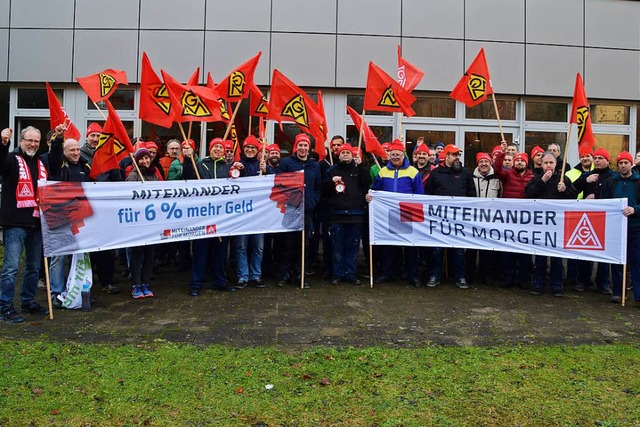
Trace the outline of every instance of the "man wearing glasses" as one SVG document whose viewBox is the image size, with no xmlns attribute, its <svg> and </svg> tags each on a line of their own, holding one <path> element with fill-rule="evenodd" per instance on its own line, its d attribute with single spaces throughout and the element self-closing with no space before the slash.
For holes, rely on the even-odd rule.
<svg viewBox="0 0 640 427">
<path fill-rule="evenodd" d="M 4 258 L 1 277 L 0 294 L 0 319 L 12 323 L 24 322 L 24 318 L 14 308 L 15 281 L 23 248 L 25 252 L 25 268 L 22 286 L 20 291 L 21 307 L 23 313 L 47 315 L 49 311 L 42 307 L 35 301 L 42 246 L 39 212 L 36 197 L 38 179 L 47 179 L 47 173 L 38 155 L 41 137 L 40 130 L 28 125 L 20 134 L 19 147 L 10 154 L 8 150 L 12 134 L 12 129 L 4 129 L 1 133 L 0 156 L 0 174 L 3 182 L 2 195 L 2 208 L 0 212 L 0 224 L 3 228 Z M 56 129 L 56 134 L 61 136 L 64 130 L 61 124 Z"/>
<path fill-rule="evenodd" d="M 434 169 L 431 173 L 425 187 L 425 193 L 431 195 L 445 196 L 476 197 L 476 189 L 473 178 L 473 174 L 467 169 L 463 167 L 460 160 L 462 151 L 453 144 L 449 144 L 444 148 L 443 152 L 445 156 L 443 164 L 439 167 Z M 465 273 L 464 248 L 452 248 L 449 253 L 453 268 L 455 283 L 460 289 L 468 289 Z M 427 283 L 427 287 L 436 287 L 440 282 L 442 274 L 443 248 L 434 248 L 433 253 L 433 262 L 430 276 Z"/>
</svg>

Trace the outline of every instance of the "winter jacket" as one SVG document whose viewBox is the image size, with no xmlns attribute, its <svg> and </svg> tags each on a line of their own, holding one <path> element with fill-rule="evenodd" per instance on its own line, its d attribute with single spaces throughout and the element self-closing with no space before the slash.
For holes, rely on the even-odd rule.
<svg viewBox="0 0 640 427">
<path fill-rule="evenodd" d="M 579 193 L 576 199 L 584 199 L 585 195 L 583 190 L 585 190 L 579 186 L 581 185 L 575 182 L 582 177 L 586 177 L 594 169 L 594 165 L 592 163 L 590 171 L 584 171 L 581 164 L 578 164 L 572 169 L 566 172 L 565 174 L 571 181 L 576 189 Z"/>
<path fill-rule="evenodd" d="M 525 168 L 524 173 L 520 174 L 512 168 L 508 169 L 503 169 L 503 161 L 504 157 L 502 153 L 499 153 L 494 164 L 494 171 L 496 175 L 501 181 L 503 184 L 503 198 L 524 198 L 526 193 L 524 193 L 526 185 L 533 179 L 534 175 L 533 171 L 529 168 Z"/>
<path fill-rule="evenodd" d="M 260 169 L 259 162 L 257 156 L 252 158 L 246 158 L 245 156 L 241 156 L 240 162 L 242 163 L 244 167 L 241 172 L 241 176 L 256 176 L 260 175 Z"/>
<path fill-rule="evenodd" d="M 493 167 L 486 176 L 482 175 L 476 166 L 476 168 L 473 173 L 473 179 L 478 197 L 487 198 L 498 198 L 502 197 L 503 191 L 503 187 L 501 182 L 494 173 Z"/>
<path fill-rule="evenodd" d="M 561 177 L 559 172 L 556 171 L 546 183 L 542 180 L 543 174 L 535 176 L 527 185 L 525 189 L 525 197 L 528 198 L 551 199 L 575 199 L 578 193 L 568 177 L 564 176 L 562 178 L 567 190 L 563 192 L 558 192 L 557 187 Z"/>
<path fill-rule="evenodd" d="M 448 167 L 443 164 L 432 171 L 426 185 L 425 193 L 430 195 L 449 196 L 476 197 L 477 193 L 473 178 L 473 174 L 467 169 L 463 167 L 457 170 L 451 167 Z"/>
<path fill-rule="evenodd" d="M 214 159 L 208 156 L 196 163 L 201 179 L 209 179 L 230 178 L 230 173 L 231 165 L 227 164 L 223 158 Z M 197 177 L 191 159 L 185 157 L 183 164 L 183 169 L 182 173 L 183 179 L 197 179 Z"/>
<path fill-rule="evenodd" d="M 583 173 L 574 183 L 574 185 L 579 192 L 583 192 L 585 198 L 592 194 L 597 198 L 601 198 L 600 193 L 603 185 L 607 180 L 612 178 L 615 174 L 608 166 L 603 169 L 594 169 L 588 173 Z M 593 174 L 597 174 L 598 176 L 597 180 L 592 183 L 588 183 L 586 179 Z"/>
<path fill-rule="evenodd" d="M 327 170 L 325 179 L 323 183 L 323 194 L 326 195 L 328 211 L 331 222 L 340 222 L 349 221 L 348 216 L 359 216 L 360 218 L 358 222 L 362 222 L 366 211 L 367 205 L 365 198 L 371 184 L 371 181 L 368 168 L 362 165 L 356 166 L 354 162 L 347 164 L 339 162 Z M 345 186 L 345 192 L 340 192 L 336 191 L 336 184 L 332 179 L 337 176 L 340 177 Z"/>
<path fill-rule="evenodd" d="M 599 198 L 605 199 L 614 198 L 627 198 L 627 204 L 635 209 L 635 213 L 628 217 L 628 229 L 637 231 L 640 230 L 640 176 L 637 172 L 633 171 L 630 177 L 625 178 L 621 177 L 619 173 L 614 173 L 612 177 L 603 183 Z"/>
<path fill-rule="evenodd" d="M 34 212 L 34 207 L 17 208 L 16 189 L 18 185 L 18 162 L 16 157 L 22 157 L 25 161 L 29 170 L 33 184 L 34 192 L 37 192 L 37 182 L 39 175 L 39 157 L 37 154 L 32 157 L 27 156 L 19 147 L 10 153 L 8 145 L 0 144 L 0 175 L 2 178 L 2 190 L 0 216 L 0 225 L 4 226 L 17 227 L 40 228 L 40 219 L 33 216 Z"/>
<path fill-rule="evenodd" d="M 81 147 L 80 152 L 80 157 L 83 159 L 90 165 L 92 164 L 95 151 L 95 148 L 93 148 L 89 147 L 86 143 Z"/>
<path fill-rule="evenodd" d="M 279 168 L 280 173 L 287 172 L 304 171 L 305 194 L 305 212 L 310 212 L 315 211 L 319 202 L 321 193 L 321 180 L 319 163 L 310 157 L 303 161 L 294 154 L 281 160 Z"/>
<path fill-rule="evenodd" d="M 408 159 L 405 158 L 403 163 L 399 168 L 395 168 L 390 161 L 385 167 L 381 168 L 370 189 L 399 193 L 410 194 L 424 194 L 424 189 L 419 171 L 414 167 L 410 165 Z"/>
<path fill-rule="evenodd" d="M 159 172 L 156 166 L 151 166 L 147 168 L 139 166 L 140 171 L 143 177 L 144 177 L 144 181 L 156 181 L 161 180 Z M 142 181 L 138 172 L 132 165 L 132 169 L 128 175 L 125 180 L 131 182 Z"/>
<path fill-rule="evenodd" d="M 63 137 L 55 138 L 51 143 L 51 147 L 48 158 L 49 162 L 49 180 L 60 181 L 83 182 L 94 181 L 89 176 L 91 169 L 87 162 L 81 157 L 79 159 L 77 163 L 71 163 L 64 157 L 63 150 Z"/>
</svg>

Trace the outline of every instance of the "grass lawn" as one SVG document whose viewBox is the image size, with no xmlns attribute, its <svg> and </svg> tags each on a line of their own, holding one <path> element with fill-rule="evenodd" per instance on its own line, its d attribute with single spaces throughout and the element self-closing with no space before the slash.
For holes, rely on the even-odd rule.
<svg viewBox="0 0 640 427">
<path fill-rule="evenodd" d="M 640 347 L 636 345 L 605 345 L 485 348 L 428 347 L 419 349 L 367 348 L 315 348 L 297 351 L 285 351 L 272 348 L 235 348 L 220 346 L 201 347 L 160 342 L 142 346 L 79 345 L 36 342 L 0 341 L 0 352 L 3 356 L 0 372 L 0 426 L 43 425 L 78 426 L 126 425 L 245 426 L 456 426 L 464 425 L 527 426 L 533 425 L 626 426 L 640 425 Z"/>
</svg>

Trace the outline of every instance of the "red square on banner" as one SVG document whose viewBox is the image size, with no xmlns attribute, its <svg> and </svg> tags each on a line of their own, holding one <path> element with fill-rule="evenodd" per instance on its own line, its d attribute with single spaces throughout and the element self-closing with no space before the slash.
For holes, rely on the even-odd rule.
<svg viewBox="0 0 640 427">
<path fill-rule="evenodd" d="M 419 203 L 399 202 L 400 214 L 400 218 L 401 222 L 424 222 L 424 208 L 423 204 Z"/>
<path fill-rule="evenodd" d="M 606 212 L 600 211 L 565 211 L 564 216 L 564 249 L 591 250 L 605 250 L 606 226 Z"/>
</svg>

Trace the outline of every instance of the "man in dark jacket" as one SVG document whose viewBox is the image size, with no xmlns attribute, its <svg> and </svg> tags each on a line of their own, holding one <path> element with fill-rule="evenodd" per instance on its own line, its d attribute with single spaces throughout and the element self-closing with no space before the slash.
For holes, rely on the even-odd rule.
<svg viewBox="0 0 640 427">
<path fill-rule="evenodd" d="M 453 144 L 448 144 L 443 151 L 445 155 L 444 163 L 432 171 L 425 187 L 425 193 L 431 195 L 446 196 L 477 197 L 476 190 L 473 178 L 473 174 L 467 169 L 462 166 L 460 159 L 462 151 Z M 465 257 L 463 248 L 453 248 L 450 251 L 455 283 L 461 289 L 468 289 L 465 273 Z M 427 287 L 436 287 L 440 282 L 442 274 L 443 252 L 443 248 L 434 248 L 433 253 L 433 261 L 431 273 L 427 283 Z"/>
<path fill-rule="evenodd" d="M 210 262 L 213 278 L 213 290 L 232 292 L 236 289 L 227 285 L 227 281 L 225 269 L 228 241 L 229 237 L 211 237 L 213 238 L 197 239 L 192 242 L 193 248 L 190 288 L 190 296 L 196 297 L 201 294 L 203 286 L 206 267 Z M 201 179 L 212 179 L 229 178 L 232 166 L 224 161 L 224 141 L 220 138 L 214 138 L 209 145 L 209 156 L 197 162 L 196 166 Z M 186 143 L 183 147 L 183 154 L 185 158 L 183 165 L 183 179 L 197 179 L 196 172 L 191 161 L 191 156 L 195 154 L 193 148 Z M 234 166 L 238 169 L 240 165 L 238 161 Z"/>
<path fill-rule="evenodd" d="M 320 199 L 321 189 L 321 177 L 319 164 L 309 156 L 310 148 L 310 137 L 304 133 L 300 133 L 295 137 L 292 155 L 283 159 L 280 164 L 278 173 L 304 171 L 305 196 L 304 203 L 304 224 L 306 236 L 310 237 L 315 231 L 313 227 L 313 218 Z M 299 274 L 298 267 L 294 260 L 297 256 L 300 241 L 298 232 L 290 232 L 283 236 L 283 248 L 280 266 L 280 279 L 277 286 L 285 286 L 286 282 L 290 280 L 296 281 Z M 305 242 L 306 255 L 309 255 L 309 238 Z M 305 270 L 309 265 L 309 256 L 305 256 Z"/>
<path fill-rule="evenodd" d="M 355 285 L 361 284 L 356 275 L 356 262 L 365 216 L 366 202 L 365 197 L 371 184 L 369 169 L 361 165 L 357 167 L 353 161 L 353 148 L 348 144 L 343 144 L 339 149 L 336 164 L 327 171 L 323 192 L 326 196 L 330 226 L 328 236 L 332 242 L 332 285 L 338 285 L 342 280 Z"/>
<path fill-rule="evenodd" d="M 556 156 L 552 153 L 548 152 L 543 155 L 542 162 L 543 173 L 534 177 L 529 183 L 525 189 L 525 195 L 527 198 L 550 199 L 575 199 L 578 194 L 569 178 L 565 176 L 561 176 L 556 167 Z M 550 273 L 549 284 L 553 295 L 557 297 L 563 297 L 563 267 L 561 258 L 536 255 L 533 278 L 530 293 L 533 295 L 540 295 L 545 286 L 547 267 L 547 258 L 550 258 Z"/>
<path fill-rule="evenodd" d="M 80 156 L 90 165 L 92 164 L 94 155 L 98 145 L 101 132 L 102 132 L 102 128 L 97 122 L 91 122 L 87 128 L 86 135 L 86 142 L 81 148 Z"/>
<path fill-rule="evenodd" d="M 49 311 L 42 307 L 35 301 L 42 248 L 42 241 L 38 206 L 36 200 L 37 180 L 47 178 L 47 172 L 38 155 L 41 136 L 39 129 L 29 126 L 20 132 L 19 147 L 9 154 L 8 150 L 12 134 L 12 129 L 4 129 L 1 133 L 0 156 L 0 175 L 2 179 L 2 208 L 0 212 L 0 224 L 3 228 L 4 257 L 0 285 L 0 319 L 13 323 L 23 322 L 24 318 L 14 308 L 15 281 L 23 248 L 25 252 L 25 265 L 22 286 L 20 291 L 21 307 L 23 313 L 47 315 Z M 63 134 L 63 127 L 59 125 L 57 133 Z"/>
<path fill-rule="evenodd" d="M 623 150 L 618 156 L 616 160 L 619 172 L 603 184 L 601 198 L 627 198 L 627 204 L 622 213 L 628 218 L 627 227 L 627 261 L 629 265 L 633 287 L 633 295 L 636 303 L 640 303 L 640 175 L 632 170 L 633 160 L 631 153 Z M 610 302 L 621 303 L 623 276 L 623 266 L 616 264 L 612 266 L 613 286 L 613 295 Z"/>
</svg>

